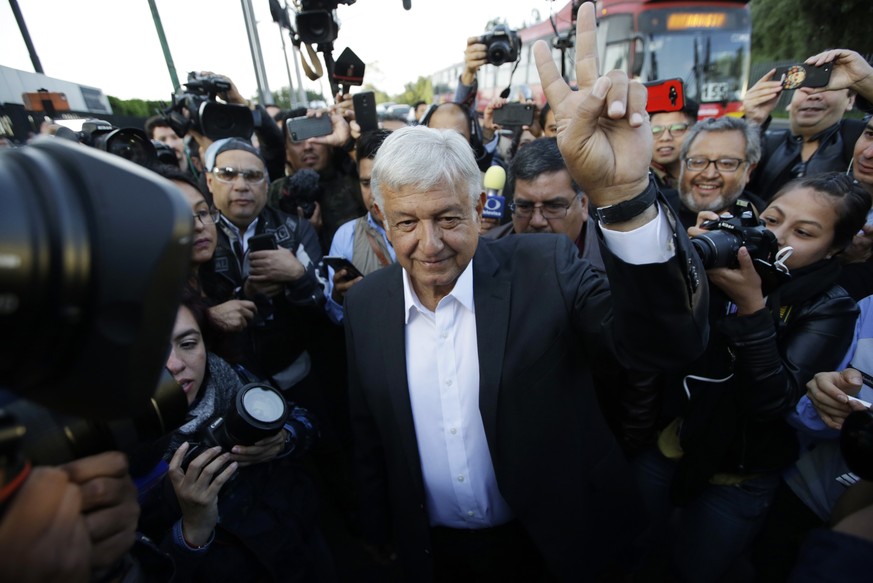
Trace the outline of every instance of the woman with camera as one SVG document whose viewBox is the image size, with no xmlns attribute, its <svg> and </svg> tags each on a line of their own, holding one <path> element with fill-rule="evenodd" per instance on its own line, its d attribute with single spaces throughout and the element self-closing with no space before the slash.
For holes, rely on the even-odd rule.
<svg viewBox="0 0 873 583">
<path fill-rule="evenodd" d="M 167 368 L 185 392 L 189 407 L 187 421 L 161 445 L 164 459 L 140 485 L 142 510 L 140 528 L 174 558 L 177 581 L 234 581 L 247 580 L 316 581 L 333 579 L 331 562 L 317 524 L 317 493 L 295 458 L 307 451 L 318 433 L 305 410 L 286 404 L 280 393 L 243 384 L 240 372 L 206 349 L 207 311 L 200 298 L 189 290 L 184 294 L 172 335 Z M 249 445 L 239 445 L 240 423 L 245 431 L 262 430 L 269 421 L 273 432 Z"/>
<path fill-rule="evenodd" d="M 775 237 L 779 252 L 768 258 L 754 248 L 740 247 L 736 259 L 739 267 L 708 269 L 707 274 L 710 284 L 710 340 L 705 354 L 680 374 L 665 375 L 656 442 L 632 461 L 652 525 L 647 541 L 670 540 L 669 555 L 673 574 L 685 581 L 712 581 L 721 578 L 747 548 L 764 519 L 783 470 L 795 460 L 798 448 L 794 432 L 783 419 L 804 394 L 805 384 L 817 371 L 834 369 L 851 342 L 857 310 L 855 303 L 835 282 L 841 270 L 836 257 L 863 225 L 872 198 L 844 175 L 832 173 L 794 180 L 777 193 L 759 217 Z M 720 218 L 712 212 L 702 212 L 688 234 L 700 235 L 703 222 Z M 675 535 L 666 538 L 659 531 L 678 508 Z M 790 271 L 790 280 L 781 274 Z"/>
</svg>

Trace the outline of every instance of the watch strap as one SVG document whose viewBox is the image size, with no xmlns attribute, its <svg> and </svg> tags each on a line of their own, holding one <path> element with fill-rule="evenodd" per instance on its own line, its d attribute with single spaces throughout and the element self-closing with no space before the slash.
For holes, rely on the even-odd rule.
<svg viewBox="0 0 873 583">
<path fill-rule="evenodd" d="M 614 224 L 628 221 L 640 215 L 654 203 L 657 197 L 658 189 L 654 181 L 650 176 L 649 183 L 646 189 L 641 193 L 633 198 L 613 205 L 609 205 L 602 207 L 596 207 L 593 212 L 596 219 L 602 224 Z"/>
</svg>

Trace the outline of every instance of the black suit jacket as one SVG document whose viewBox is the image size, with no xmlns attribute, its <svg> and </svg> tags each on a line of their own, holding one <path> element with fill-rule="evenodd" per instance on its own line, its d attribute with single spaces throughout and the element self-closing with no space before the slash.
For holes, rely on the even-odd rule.
<svg viewBox="0 0 873 583">
<path fill-rule="evenodd" d="M 480 372 L 479 406 L 499 489 L 540 550 L 553 573 L 563 580 L 580 580 L 594 572 L 636 535 L 637 497 L 622 455 L 599 411 L 590 378 L 590 368 L 615 356 L 639 369 L 660 369 L 692 360 L 705 346 L 706 329 L 703 272 L 686 252 L 687 236 L 674 238 L 679 248 L 676 258 L 664 264 L 637 266 L 625 264 L 603 249 L 613 292 L 603 274 L 577 258 L 577 250 L 565 236 L 532 234 L 493 241 L 481 239 L 472 263 Z M 351 408 L 364 528 L 372 542 L 388 542 L 393 534 L 407 580 L 431 581 L 432 561 L 423 482 L 406 378 L 402 273 L 397 263 L 364 278 L 345 298 Z"/>
</svg>

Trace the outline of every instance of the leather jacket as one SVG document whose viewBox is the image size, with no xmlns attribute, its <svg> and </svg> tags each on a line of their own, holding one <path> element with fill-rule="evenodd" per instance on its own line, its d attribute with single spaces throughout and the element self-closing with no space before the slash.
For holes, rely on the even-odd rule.
<svg viewBox="0 0 873 583">
<path fill-rule="evenodd" d="M 819 142 L 818 150 L 804 164 L 801 160 L 801 152 L 804 141 L 801 136 L 793 136 L 789 130 L 767 130 L 770 119 L 761 128 L 762 157 L 751 177 L 748 189 L 767 201 L 788 182 L 794 178 L 834 171 L 845 172 L 852 159 L 853 148 L 865 125 L 861 120 L 842 120 L 811 138 Z"/>
<path fill-rule="evenodd" d="M 841 287 L 834 285 L 807 299 L 790 303 L 782 302 L 744 317 L 725 316 L 726 301 L 718 302 L 719 290 L 713 289 L 710 343 L 704 355 L 680 377 L 668 379 L 665 398 L 677 408 L 665 410 L 664 420 L 682 419 L 679 436 L 684 454 L 674 482 L 674 495 L 685 500 L 707 484 L 713 474 L 722 473 L 745 475 L 780 470 L 795 461 L 798 451 L 794 432 L 783 419 L 805 393 L 805 385 L 816 372 L 836 369 L 851 342 L 858 311 L 855 303 Z M 822 269 L 813 269 L 800 276 L 808 280 L 823 277 Z"/>
</svg>

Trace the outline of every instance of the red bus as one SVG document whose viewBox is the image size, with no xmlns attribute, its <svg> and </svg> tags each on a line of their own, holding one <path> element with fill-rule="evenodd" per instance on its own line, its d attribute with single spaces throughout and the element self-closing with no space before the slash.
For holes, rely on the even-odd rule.
<svg viewBox="0 0 873 583">
<path fill-rule="evenodd" d="M 739 115 L 743 96 L 747 88 L 750 64 L 751 20 L 747 1 L 717 1 L 600 0 L 596 2 L 598 21 L 598 49 L 601 71 L 619 69 L 644 82 L 672 78 L 683 78 L 687 96 L 700 103 L 700 118 L 730 114 Z M 555 21 L 546 20 L 517 31 L 523 43 L 521 58 L 512 80 L 512 97 L 531 96 L 539 105 L 545 102 L 532 54 L 533 42 L 543 39 L 553 46 L 556 39 L 567 35 L 571 28 L 572 0 L 552 17 Z M 479 72 L 478 108 L 482 109 L 510 83 L 511 65 L 499 67 L 485 65 Z M 456 86 L 462 65 L 456 65 L 433 75 L 434 87 L 445 93 Z M 572 82 L 574 75 L 574 48 L 564 51 L 564 69 Z M 553 56 L 557 61 L 563 53 L 553 47 Z"/>
</svg>

